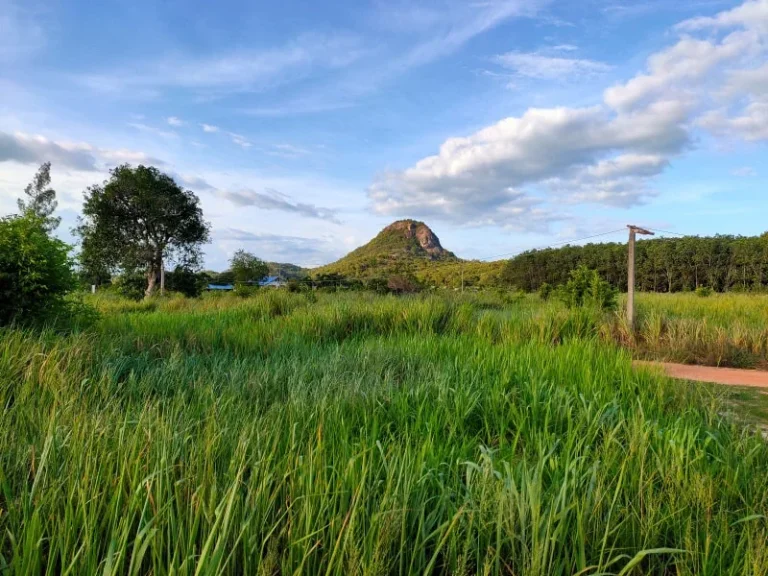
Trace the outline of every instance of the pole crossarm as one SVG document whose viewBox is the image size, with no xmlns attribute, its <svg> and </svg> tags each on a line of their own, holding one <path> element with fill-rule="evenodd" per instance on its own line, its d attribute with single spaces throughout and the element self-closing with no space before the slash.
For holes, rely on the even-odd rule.
<svg viewBox="0 0 768 576">
<path fill-rule="evenodd" d="M 645 235 L 651 235 L 651 236 L 655 235 L 655 233 L 649 230 L 633 225 L 627 225 L 627 229 L 628 228 L 638 234 Z"/>
</svg>

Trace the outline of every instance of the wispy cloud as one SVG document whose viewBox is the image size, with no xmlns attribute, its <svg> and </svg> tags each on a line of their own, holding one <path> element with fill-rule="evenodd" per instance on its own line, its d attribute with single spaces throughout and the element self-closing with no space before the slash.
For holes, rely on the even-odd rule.
<svg viewBox="0 0 768 576">
<path fill-rule="evenodd" d="M 170 116 L 172 117 L 168 117 L 166 121 L 167 121 L 168 125 L 175 127 L 179 127 L 184 125 L 185 123 L 184 121 L 179 118 L 175 116 Z"/>
<path fill-rule="evenodd" d="M 135 122 L 129 122 L 127 125 L 139 131 L 159 136 L 163 138 L 177 138 L 178 134 L 172 131 L 163 130 L 143 123 Z"/>
<path fill-rule="evenodd" d="M 230 138 L 233 143 L 245 149 L 252 147 L 253 144 L 244 136 L 233 132 L 228 132 L 227 134 Z"/>
<path fill-rule="evenodd" d="M 493 60 L 502 67 L 513 72 L 516 76 L 544 80 L 568 80 L 575 76 L 581 78 L 609 72 L 612 68 L 609 64 L 588 59 L 574 58 L 540 52 L 523 52 L 514 51 L 496 56 Z M 563 51 L 563 46 L 554 47 L 550 52 Z M 569 51 L 574 47 L 568 47 Z"/>
<path fill-rule="evenodd" d="M 316 266 L 328 263 L 340 257 L 347 250 L 343 243 L 328 237 L 306 237 L 261 233 L 256 233 L 236 228 L 229 228 L 214 233 L 214 242 L 222 244 L 226 251 L 231 252 L 245 243 L 248 250 L 254 252 L 266 260 L 284 262 L 290 262 L 305 266 Z"/>
<path fill-rule="evenodd" d="M 209 133 L 214 133 L 219 131 L 219 127 L 217 126 L 204 123 L 203 122 L 200 126 L 204 132 Z"/>
<path fill-rule="evenodd" d="M 176 87 L 204 91 L 224 90 L 228 92 L 259 91 L 285 84 L 308 76 L 316 72 L 345 67 L 359 58 L 362 50 L 360 40 L 354 36 L 341 34 L 333 36 L 310 34 L 299 37 L 281 47 L 264 50 L 243 50 L 202 57 L 188 55 L 167 58 L 134 66 L 135 73 L 120 73 L 86 74 L 79 77 L 80 82 L 93 89 L 110 92 L 128 92 L 133 88 L 157 90 Z"/>
<path fill-rule="evenodd" d="M 316 206 L 311 204 L 295 202 L 288 196 L 270 188 L 266 188 L 263 193 L 247 189 L 237 191 L 219 190 L 218 195 L 241 207 L 251 206 L 266 210 L 275 210 L 292 213 L 305 217 L 325 220 L 336 223 L 341 223 L 338 219 L 336 210 Z"/>
</svg>

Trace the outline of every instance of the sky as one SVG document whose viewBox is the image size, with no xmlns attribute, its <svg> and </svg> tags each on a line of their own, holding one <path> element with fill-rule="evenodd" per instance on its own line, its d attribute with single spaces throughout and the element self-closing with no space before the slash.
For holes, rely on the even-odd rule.
<svg viewBox="0 0 768 576">
<path fill-rule="evenodd" d="M 235 250 L 242 248 L 266 260 L 314 266 L 330 262 L 367 241 L 394 219 L 423 219 L 459 257 L 484 259 L 619 229 L 601 240 L 624 240 L 626 223 L 684 234 L 760 234 L 768 229 L 768 0 L 733 2 L 714 0 L 483 0 L 385 1 L 107 0 L 0 0 L 0 214 L 14 213 L 17 198 L 42 162 L 49 161 L 63 221 L 57 234 L 70 243 L 86 187 L 103 182 L 118 163 L 154 165 L 197 194 L 212 231 L 212 242 L 204 247 L 206 269 L 222 270 Z"/>
</svg>

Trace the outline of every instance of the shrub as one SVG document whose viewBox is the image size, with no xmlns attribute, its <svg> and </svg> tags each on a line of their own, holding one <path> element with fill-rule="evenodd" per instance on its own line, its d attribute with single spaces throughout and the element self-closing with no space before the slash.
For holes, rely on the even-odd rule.
<svg viewBox="0 0 768 576">
<path fill-rule="evenodd" d="M 549 299 L 553 291 L 552 285 L 544 281 L 540 286 L 537 292 L 541 300 L 545 301 Z"/>
<path fill-rule="evenodd" d="M 136 272 L 124 273 L 120 275 L 113 281 L 112 286 L 115 291 L 122 296 L 131 300 L 139 301 L 144 298 L 147 281 L 144 274 Z"/>
<path fill-rule="evenodd" d="M 166 289 L 193 298 L 199 297 L 208 283 L 208 276 L 204 273 L 198 273 L 188 267 L 180 266 L 176 266 L 175 270 L 166 273 L 165 282 Z"/>
<path fill-rule="evenodd" d="M 695 289 L 695 294 L 700 297 L 708 297 L 712 295 L 713 291 L 713 289 L 709 287 L 705 286 L 700 286 Z"/>
<path fill-rule="evenodd" d="M 43 220 L 33 215 L 22 217 L 8 217 L 0 219 L 0 324 L 45 320 L 62 312 L 66 307 L 64 296 L 75 288 L 76 280 L 69 254 L 70 246 L 46 233 Z"/>
<path fill-rule="evenodd" d="M 614 309 L 616 305 L 616 290 L 607 282 L 600 277 L 599 273 L 584 266 L 581 266 L 571 271 L 570 278 L 566 284 L 558 288 L 557 293 L 558 297 L 568 308 L 585 307 L 592 307 L 602 310 Z"/>
<path fill-rule="evenodd" d="M 399 274 L 388 277 L 387 286 L 390 292 L 397 294 L 417 293 L 423 288 L 419 281 L 412 275 L 408 274 Z"/>
</svg>

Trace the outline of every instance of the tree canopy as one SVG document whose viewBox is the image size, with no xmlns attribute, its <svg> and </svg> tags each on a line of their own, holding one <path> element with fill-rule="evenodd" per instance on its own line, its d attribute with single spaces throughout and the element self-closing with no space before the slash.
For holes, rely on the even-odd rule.
<svg viewBox="0 0 768 576">
<path fill-rule="evenodd" d="M 235 252 L 230 262 L 230 269 L 233 275 L 235 282 L 241 283 L 248 282 L 257 282 L 263 279 L 269 273 L 269 267 L 266 263 L 254 255 L 244 250 L 240 249 Z"/>
<path fill-rule="evenodd" d="M 636 245 L 636 287 L 644 291 L 667 292 L 693 290 L 700 286 L 707 286 L 717 291 L 736 290 L 759 290 L 768 286 L 768 234 L 757 237 L 721 235 L 710 237 L 663 238 L 638 241 Z M 501 276 L 504 283 L 528 291 L 537 290 L 544 283 L 556 286 L 567 283 L 570 271 L 582 265 L 595 270 L 614 287 L 624 291 L 627 287 L 627 243 L 599 243 L 526 252 L 508 261 L 504 267 Z"/>
<path fill-rule="evenodd" d="M 51 162 L 41 164 L 32 182 L 23 190 L 27 200 L 22 198 L 17 201 L 18 207 L 22 216 L 32 216 L 38 219 L 46 232 L 52 232 L 60 223 L 60 217 L 51 216 L 57 207 L 56 192 L 50 187 L 51 179 L 50 174 Z"/>
<path fill-rule="evenodd" d="M 160 272 L 168 259 L 186 267 L 196 267 L 200 258 L 200 246 L 209 240 L 209 224 L 204 220 L 197 196 L 191 191 L 183 189 L 169 176 L 152 167 L 121 165 L 110 171 L 111 177 L 101 185 L 92 186 L 86 190 L 82 216 L 75 232 L 82 238 L 81 264 L 96 270 L 106 269 L 130 273 L 139 270 L 145 274 L 147 285 L 144 295 L 149 296 L 153 293 Z"/>
</svg>

